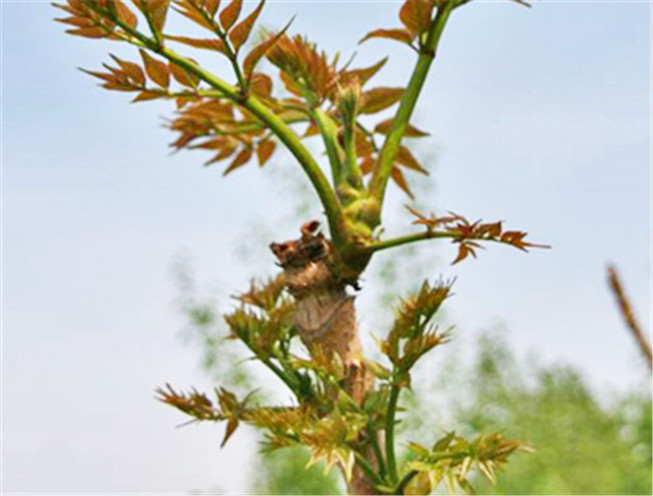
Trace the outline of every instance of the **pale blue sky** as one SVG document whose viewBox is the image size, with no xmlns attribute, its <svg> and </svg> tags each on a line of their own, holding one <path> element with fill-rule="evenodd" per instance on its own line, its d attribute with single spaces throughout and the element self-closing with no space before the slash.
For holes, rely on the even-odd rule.
<svg viewBox="0 0 653 496">
<path fill-rule="evenodd" d="M 221 427 L 172 428 L 184 419 L 152 400 L 152 388 L 167 381 L 180 386 L 209 384 L 197 365 L 198 351 L 179 342 L 181 321 L 173 303 L 175 292 L 170 268 L 181 253 L 189 253 L 202 280 L 224 297 L 244 287 L 253 273 L 236 251 L 253 223 L 283 239 L 296 235 L 285 202 L 296 196 L 277 172 L 301 177 L 289 156 L 281 157 L 263 171 L 251 166 L 223 180 L 220 167 L 204 169 L 200 153 L 169 154 L 170 133 L 160 125 L 171 109 L 165 104 L 128 105 L 126 96 L 102 90 L 74 67 L 98 68 L 108 50 L 135 58 L 133 51 L 112 44 L 64 36 L 62 26 L 50 21 L 57 13 L 45 2 L 2 2 L 3 320 L 3 491 L 162 492 L 220 487 L 231 492 L 244 491 L 246 459 L 255 442 L 251 436 L 238 434 L 243 441 L 218 450 Z M 528 10 L 508 2 L 478 2 L 458 11 L 450 22 L 414 122 L 434 134 L 420 149 L 430 158 L 435 187 L 422 203 L 490 220 L 505 219 L 508 226 L 529 231 L 534 240 L 551 243 L 555 249 L 524 254 L 493 245 L 476 260 L 451 268 L 454 249 L 444 242 L 422 247 L 420 261 L 432 253 L 432 261 L 419 268 L 424 277 L 457 276 L 456 295 L 447 305 L 447 319 L 458 326 L 461 341 L 499 323 L 508 329 L 511 343 L 521 352 L 536 351 L 546 362 L 573 362 L 603 395 L 641 385 L 647 372 L 617 313 L 605 284 L 605 264 L 616 261 L 643 326 L 650 328 L 651 170 L 650 2 L 543 2 Z M 293 31 L 308 32 L 325 50 L 349 53 L 362 34 L 374 28 L 395 26 L 399 2 L 283 2 L 271 0 L 262 18 L 276 27 L 297 12 Z M 407 78 L 414 55 L 401 47 L 381 40 L 359 47 L 357 59 L 361 65 L 391 53 L 391 61 L 379 76 L 379 84 L 397 85 Z M 272 265 L 266 240 L 248 249 L 261 260 L 256 267 Z M 361 295 L 361 323 L 365 331 L 371 330 L 370 296 Z M 407 216 L 395 213 L 388 223 L 392 232 L 410 229 Z M 390 212 L 406 200 L 393 192 Z M 202 59 L 221 73 L 225 68 L 206 56 Z M 437 370 L 437 359 L 425 366 Z"/>
</svg>

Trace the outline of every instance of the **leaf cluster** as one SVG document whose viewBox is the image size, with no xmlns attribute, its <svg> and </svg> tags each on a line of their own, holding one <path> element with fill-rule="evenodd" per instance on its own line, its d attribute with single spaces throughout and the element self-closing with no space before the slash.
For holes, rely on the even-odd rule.
<svg viewBox="0 0 653 496">
<path fill-rule="evenodd" d="M 458 254 L 453 264 L 460 262 L 470 255 L 476 259 L 476 249 L 482 249 L 481 241 L 496 242 L 509 245 L 526 252 L 531 247 L 544 248 L 549 248 L 548 245 L 538 244 L 525 241 L 527 233 L 522 231 L 510 231 L 504 230 L 502 221 L 484 223 L 479 220 L 472 222 L 460 215 L 451 212 L 446 216 L 438 217 L 434 215 L 427 216 L 409 207 L 409 212 L 416 217 L 413 225 L 421 225 L 426 227 L 425 237 L 447 237 L 452 238 L 452 242 L 458 245 Z"/>
<path fill-rule="evenodd" d="M 435 442 L 430 450 L 419 443 L 409 443 L 409 449 L 414 457 L 407 465 L 409 471 L 403 482 L 406 486 L 410 484 L 413 477 L 423 485 L 421 494 L 430 494 L 431 488 L 444 481 L 452 494 L 459 488 L 465 492 L 473 493 L 474 489 L 468 480 L 471 468 L 475 468 L 492 483 L 496 483 L 496 473 L 507 461 L 508 456 L 516 451 L 531 452 L 532 450 L 518 441 L 506 439 L 502 434 L 480 435 L 471 442 L 451 432 Z M 428 475 L 428 479 L 419 478 L 424 475 Z"/>
</svg>

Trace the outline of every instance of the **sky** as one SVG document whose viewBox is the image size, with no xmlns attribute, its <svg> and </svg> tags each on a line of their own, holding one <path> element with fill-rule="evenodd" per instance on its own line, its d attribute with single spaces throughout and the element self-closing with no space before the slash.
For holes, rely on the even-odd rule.
<svg viewBox="0 0 653 496">
<path fill-rule="evenodd" d="M 173 270 L 179 260 L 190 261 L 200 286 L 207 288 L 229 307 L 227 297 L 244 288 L 257 271 L 274 271 L 267 243 L 295 237 L 301 222 L 321 216 L 314 200 L 302 218 L 292 217 L 297 205 L 305 203 L 306 182 L 290 156 L 281 154 L 261 171 L 252 164 L 223 180 L 221 166 L 202 168 L 205 157 L 195 152 L 170 153 L 171 133 L 161 125 L 172 110 L 166 103 L 129 104 L 125 95 L 104 91 L 75 68 L 99 68 L 108 51 L 136 60 L 133 51 L 110 43 L 65 36 L 63 26 L 51 21 L 58 13 L 44 1 L 2 1 L 2 490 L 6 492 L 130 492 L 245 491 L 255 437 L 245 432 L 220 451 L 221 426 L 176 427 L 185 418 L 153 400 L 153 388 L 167 382 L 183 387 L 212 385 L 199 366 L 199 349 L 184 343 Z M 460 342 L 469 342 L 481 331 L 501 326 L 517 352 L 551 363 L 572 363 L 604 398 L 646 385 L 647 370 L 619 316 L 605 282 L 606 263 L 616 262 L 643 328 L 651 329 L 651 3 L 646 1 L 540 1 L 530 10 L 509 2 L 479 1 L 455 12 L 447 29 L 412 123 L 433 133 L 418 149 L 432 173 L 419 204 L 437 211 L 453 210 L 474 219 L 505 220 L 508 227 L 528 231 L 532 239 L 554 247 L 525 254 L 500 246 L 487 247 L 476 259 L 451 267 L 456 250 L 445 242 L 422 245 L 418 258 L 404 260 L 405 274 L 456 279 L 455 294 L 446 305 L 446 319 L 457 326 Z M 391 60 L 378 77 L 378 85 L 400 85 L 409 75 L 415 57 L 403 47 L 384 41 L 356 45 L 363 34 L 375 28 L 397 26 L 398 1 L 303 2 L 270 0 L 262 17 L 267 26 L 279 26 L 296 13 L 293 32 L 306 32 L 328 52 L 356 53 L 355 62 L 363 66 L 390 54 Z M 410 232 L 410 219 L 401 209 L 407 199 L 395 190 L 389 194 L 388 233 Z M 363 290 L 359 300 L 361 330 L 376 332 L 374 298 Z M 207 54 L 196 57 L 221 75 L 227 68 Z M 381 271 L 387 252 L 371 263 L 370 273 Z M 185 32 L 184 22 L 171 21 L 171 31 Z M 424 366 L 437 372 L 437 359 Z"/>
</svg>

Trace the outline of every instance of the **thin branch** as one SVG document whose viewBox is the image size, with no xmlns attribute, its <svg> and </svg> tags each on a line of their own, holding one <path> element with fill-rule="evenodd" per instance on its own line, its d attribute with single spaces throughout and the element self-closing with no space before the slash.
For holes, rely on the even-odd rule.
<svg viewBox="0 0 653 496">
<path fill-rule="evenodd" d="M 400 391 L 400 387 L 394 384 L 391 389 L 386 419 L 386 436 L 385 440 L 386 454 L 388 477 L 389 476 L 391 483 L 396 483 L 398 478 L 395 455 L 394 438 L 394 433 L 395 419 L 397 403 Z"/>
<path fill-rule="evenodd" d="M 337 139 L 338 129 L 336 124 L 324 110 L 318 107 L 311 109 L 310 115 L 317 125 L 324 142 L 331 169 L 334 187 L 341 183 L 342 176 L 342 151 Z"/>
<path fill-rule="evenodd" d="M 618 272 L 615 266 L 611 265 L 607 268 L 610 287 L 616 299 L 621 314 L 627 326 L 632 332 L 643 355 L 646 357 L 649 368 L 653 369 L 653 355 L 650 342 L 648 341 L 634 315 L 631 304 L 623 289 Z"/>
<path fill-rule="evenodd" d="M 383 479 L 379 476 L 368 461 L 361 454 L 356 451 L 354 451 L 356 462 L 374 481 L 376 485 L 381 485 L 384 483 Z"/>
<path fill-rule="evenodd" d="M 439 232 L 428 230 L 421 232 L 403 236 L 391 239 L 373 242 L 366 247 L 370 251 L 375 252 L 403 245 L 425 240 L 443 238 L 449 238 L 453 239 L 459 237 L 459 234 L 447 232 Z M 489 238 L 488 241 L 492 241 Z"/>
<path fill-rule="evenodd" d="M 420 54 L 408 85 L 402 99 L 384 143 L 369 186 L 369 194 L 378 201 L 380 207 L 382 207 L 386 186 L 391 174 L 394 161 L 399 149 L 401 142 L 432 63 L 443 31 L 451 12 L 456 4 L 452 1 L 448 1 L 438 7 L 437 13 L 429 28 L 425 43 L 420 49 Z"/>
<path fill-rule="evenodd" d="M 366 430 L 375 456 L 381 477 L 384 479 L 387 473 L 385 461 L 379 445 L 378 438 L 378 433 L 374 431 L 369 421 L 368 422 Z"/>
</svg>

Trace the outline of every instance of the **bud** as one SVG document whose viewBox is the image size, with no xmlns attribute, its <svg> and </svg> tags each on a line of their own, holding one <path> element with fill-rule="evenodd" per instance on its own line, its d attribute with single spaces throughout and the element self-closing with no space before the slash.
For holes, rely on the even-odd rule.
<svg viewBox="0 0 653 496">
<path fill-rule="evenodd" d="M 348 123 L 352 123 L 358 113 L 362 98 L 361 86 L 358 78 L 353 78 L 346 86 L 338 88 L 337 98 L 338 102 L 338 108 L 341 114 L 343 122 Z"/>
</svg>

